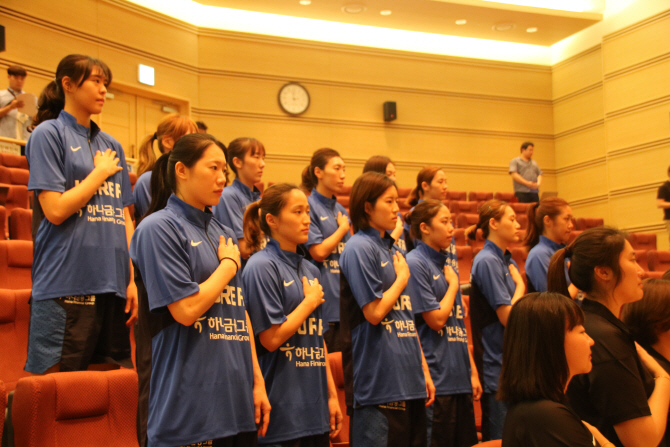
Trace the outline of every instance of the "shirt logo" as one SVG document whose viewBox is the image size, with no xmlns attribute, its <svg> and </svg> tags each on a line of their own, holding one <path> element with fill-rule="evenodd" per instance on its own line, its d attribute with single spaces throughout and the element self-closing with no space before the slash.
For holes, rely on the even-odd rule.
<svg viewBox="0 0 670 447">
<path fill-rule="evenodd" d="M 295 280 L 292 280 L 288 282 L 286 281 L 284 281 L 284 286 L 287 287 L 291 285 L 294 281 Z"/>
<path fill-rule="evenodd" d="M 81 146 L 80 146 L 76 148 L 75 148 L 71 146 L 71 150 L 74 152 L 75 152 L 81 149 Z"/>
<path fill-rule="evenodd" d="M 381 267 L 384 267 L 390 262 L 388 261 L 384 262 L 381 262 Z"/>
<path fill-rule="evenodd" d="M 192 239 L 191 241 L 191 245 L 194 247 L 196 247 L 202 243 L 202 241 L 194 242 Z"/>
<path fill-rule="evenodd" d="M 438 280 L 440 276 L 441 275 L 433 275 L 433 279 L 436 280 Z"/>
<path fill-rule="evenodd" d="M 327 220 L 329 216 L 320 216 L 320 220 L 323 221 Z"/>
</svg>

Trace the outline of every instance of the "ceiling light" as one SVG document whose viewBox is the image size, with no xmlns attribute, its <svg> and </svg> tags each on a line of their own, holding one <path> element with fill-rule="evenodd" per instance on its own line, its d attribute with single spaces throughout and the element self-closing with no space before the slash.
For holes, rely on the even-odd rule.
<svg viewBox="0 0 670 447">
<path fill-rule="evenodd" d="M 358 4 L 350 4 L 342 7 L 342 11 L 347 13 L 354 14 L 365 12 L 367 9 L 364 5 Z"/>
<path fill-rule="evenodd" d="M 551 9 L 576 12 L 583 12 L 591 10 L 594 6 L 592 0 L 483 0 L 489 2 L 502 3 L 514 5 L 534 7 L 546 9 Z"/>
<path fill-rule="evenodd" d="M 525 30 L 529 33 L 534 33 L 538 31 L 538 28 L 536 27 L 530 27 Z"/>
<path fill-rule="evenodd" d="M 467 24 L 467 20 L 465 19 L 458 19 L 460 20 L 456 20 L 455 24 L 458 25 L 463 25 Z"/>
<path fill-rule="evenodd" d="M 302 5 L 309 5 L 311 4 L 311 0 L 301 0 L 298 2 Z"/>
<path fill-rule="evenodd" d="M 513 30 L 516 26 L 514 23 L 506 22 L 504 23 L 495 24 L 492 28 L 493 30 L 501 32 L 505 32 Z"/>
<path fill-rule="evenodd" d="M 379 12 L 381 13 L 380 14 L 384 16 L 387 16 L 392 14 L 392 11 L 390 10 L 383 10 Z"/>
</svg>

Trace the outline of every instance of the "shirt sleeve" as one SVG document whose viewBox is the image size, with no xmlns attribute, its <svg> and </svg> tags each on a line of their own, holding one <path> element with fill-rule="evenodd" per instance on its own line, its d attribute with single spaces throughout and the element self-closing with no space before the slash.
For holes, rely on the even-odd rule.
<svg viewBox="0 0 670 447">
<path fill-rule="evenodd" d="M 662 199 L 666 201 L 670 201 L 670 185 L 668 185 L 668 182 L 660 187 L 659 188 L 657 194 L 657 199 Z"/>
<path fill-rule="evenodd" d="M 185 249 L 180 237 L 180 230 L 170 223 L 158 220 L 144 221 L 139 225 L 132 238 L 130 249 L 131 257 L 140 270 L 148 294 L 149 308 L 153 311 L 160 310 L 170 304 L 192 295 L 199 291 L 199 284 L 192 279 L 189 256 Z"/>
<path fill-rule="evenodd" d="M 133 193 L 134 201 L 136 212 L 140 217 L 144 215 L 148 210 L 151 201 L 150 184 L 150 178 L 151 176 L 147 173 L 143 173 L 137 180 Z"/>
<path fill-rule="evenodd" d="M 477 284 L 488 302 L 494 310 L 503 305 L 511 305 L 511 296 L 507 288 L 506 281 L 506 276 L 509 272 L 500 271 L 497 265 L 494 264 L 491 259 L 484 259 L 479 265 L 477 277 Z"/>
<path fill-rule="evenodd" d="M 410 271 L 410 276 L 405 293 L 409 295 L 410 297 L 414 314 L 420 314 L 424 312 L 440 309 L 440 299 L 434 295 L 431 285 L 431 274 L 419 259 L 411 258 L 407 260 Z"/>
<path fill-rule="evenodd" d="M 350 253 L 350 256 L 346 256 L 344 262 L 341 261 L 341 267 L 344 274 L 351 287 L 352 292 L 356 301 L 361 308 L 368 304 L 376 299 L 382 299 L 384 290 L 381 276 L 377 269 L 377 264 L 381 261 L 375 256 L 373 248 L 366 246 L 359 246 L 355 251 Z"/>
<path fill-rule="evenodd" d="M 246 265 L 242 274 L 242 279 L 245 292 L 248 298 L 248 311 L 254 331 L 256 335 L 268 329 L 273 325 L 278 324 L 282 324 L 287 318 L 284 312 L 281 285 L 279 282 L 281 279 L 279 273 L 274 265 L 268 261 L 263 262 L 251 262 Z"/>
<path fill-rule="evenodd" d="M 63 155 L 63 147 L 61 137 L 55 124 L 51 123 L 44 123 L 44 125 L 38 126 L 33 132 L 27 143 L 26 150 L 26 154 L 30 169 L 28 188 L 29 190 L 40 191 L 44 190 L 65 193 L 66 183 Z"/>
<path fill-rule="evenodd" d="M 115 150 L 120 160 L 120 165 L 124 169 L 121 171 L 122 177 L 122 185 L 121 189 L 123 206 L 128 207 L 134 204 L 134 199 L 132 189 L 128 172 L 128 168 L 125 156 L 125 153 L 121 145 L 115 139 L 114 141 Z"/>
<path fill-rule="evenodd" d="M 543 172 L 539 166 L 534 160 L 533 162 L 538 176 L 543 175 Z"/>
<path fill-rule="evenodd" d="M 214 208 L 213 212 L 215 217 L 224 225 L 232 229 L 238 239 L 238 240 L 244 238 L 243 227 L 243 215 L 244 211 L 236 199 L 232 194 L 223 194 L 219 202 Z"/>
<path fill-rule="evenodd" d="M 510 174 L 519 172 L 518 171 L 517 159 L 515 158 L 510 161 L 508 172 Z"/>
<path fill-rule="evenodd" d="M 322 243 L 324 239 L 322 231 L 319 220 L 317 214 L 314 209 L 310 209 L 310 223 L 308 239 L 305 245 L 308 248 L 313 245 L 317 245 Z"/>
<path fill-rule="evenodd" d="M 536 292 L 547 292 L 547 275 L 550 259 L 545 256 L 536 255 L 531 258 L 530 262 L 526 263 L 525 267 L 527 278 L 532 284 Z"/>
</svg>

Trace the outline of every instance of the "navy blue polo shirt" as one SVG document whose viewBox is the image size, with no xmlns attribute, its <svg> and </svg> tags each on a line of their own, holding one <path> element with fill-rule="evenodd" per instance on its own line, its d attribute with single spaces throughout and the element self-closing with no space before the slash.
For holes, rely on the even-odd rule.
<svg viewBox="0 0 670 447">
<path fill-rule="evenodd" d="M 323 315 L 326 323 L 339 322 L 340 318 L 340 269 L 339 260 L 346 243 L 350 239 L 351 235 L 348 231 L 331 253 L 321 263 L 313 262 L 319 268 L 324 294 Z M 339 212 L 348 217 L 346 210 L 334 197 L 329 198 L 324 196 L 313 189 L 308 199 L 310 207 L 310 218 L 309 237 L 306 244 L 307 248 L 321 243 L 338 229 L 337 216 Z"/>
<path fill-rule="evenodd" d="M 253 394 L 253 370 L 250 335 L 246 317 L 245 297 L 240 278 L 235 276 L 229 282 L 215 303 L 191 326 L 185 326 L 174 321 L 152 337 L 152 363 L 147 430 L 150 446 L 163 446 L 188 445 L 192 443 L 231 436 L 255 430 Z M 218 246 L 220 234 L 238 243 L 232 231 L 218 222 L 209 211 L 204 212 L 171 195 L 165 208 L 146 217 L 136 229 L 131 242 L 130 255 L 140 271 L 147 292 L 149 308 L 152 312 L 169 312 L 168 305 L 190 296 L 200 290 L 200 284 L 207 280 L 218 266 Z"/>
<path fill-rule="evenodd" d="M 440 308 L 440 304 L 448 289 L 449 285 L 445 278 L 443 270 L 447 261 L 447 254 L 435 250 L 420 240 L 416 240 L 415 248 L 406 256 L 411 274 L 406 291 L 410 295 L 417 325 L 417 329 L 425 357 L 429 367 L 432 379 L 436 387 L 436 394 L 440 396 L 472 392 L 470 362 L 467 341 L 467 331 L 465 326 L 462 299 L 459 291 L 456 296 L 452 310 L 443 328 L 439 331 L 432 330 L 420 314 Z"/>
<path fill-rule="evenodd" d="M 535 292 L 547 292 L 547 274 L 551 258 L 556 251 L 566 246 L 555 242 L 541 234 L 538 244 L 533 247 L 529 252 L 526 260 L 525 267 L 526 275 Z"/>
<path fill-rule="evenodd" d="M 152 171 L 146 171 L 137 180 L 134 187 L 133 192 L 135 208 L 135 214 L 141 217 L 147 212 L 151 203 L 152 196 L 151 195 L 151 179 Z"/>
<path fill-rule="evenodd" d="M 299 254 L 282 250 L 276 240 L 270 239 L 266 247 L 250 257 L 242 274 L 243 284 L 249 300 L 249 314 L 257 339 L 256 346 L 259 363 L 265 379 L 266 388 L 272 409 L 267 435 L 258 439 L 260 444 L 270 444 L 329 432 L 329 416 L 326 360 L 323 337 L 324 325 L 320 306 L 312 313 L 298 330 L 283 345 L 273 352 L 269 352 L 258 340 L 258 335 L 274 325 L 282 324 L 304 299 L 302 278 L 306 277 L 309 281 L 320 280 L 318 269 Z"/>
<path fill-rule="evenodd" d="M 502 354 L 504 327 L 498 319 L 495 310 L 502 305 L 511 305 L 511 300 L 516 290 L 516 286 L 509 270 L 509 265 L 513 265 L 518 268 L 509 251 L 504 252 L 495 244 L 487 239 L 484 246 L 474 259 L 471 271 L 472 277 L 473 291 L 470 302 L 473 328 L 474 333 L 476 325 L 481 331 L 481 340 L 475 340 L 483 346 L 482 361 L 484 391 L 490 393 L 497 391 L 498 387 L 498 381 L 502 364 Z M 483 314 L 488 314 L 488 318 L 482 318 Z"/>
<path fill-rule="evenodd" d="M 125 299 L 130 276 L 128 248 L 125 223 L 124 208 L 133 204 L 130 182 L 123 148 L 114 138 L 103 132 L 92 120 L 90 129 L 77 123 L 75 117 L 62 110 L 57 119 L 45 121 L 34 130 L 26 146 L 26 155 L 30 168 L 28 189 L 34 191 L 37 197 L 42 191 L 53 191 L 63 193 L 73 188 L 86 178 L 94 169 L 94 156 L 98 150 L 103 153 L 108 149 L 116 150 L 122 170 L 107 178 L 87 204 L 59 225 L 55 225 L 47 219 L 43 219 L 36 234 L 32 275 L 33 279 L 32 298 L 37 301 L 72 295 L 90 295 L 113 293 Z"/>
<path fill-rule="evenodd" d="M 223 224 L 233 230 L 236 237 L 241 240 L 244 236 L 243 229 L 243 219 L 245 211 L 250 204 L 260 199 L 260 192 L 256 187 L 252 190 L 241 182 L 239 178 L 235 178 L 232 184 L 224 189 L 219 202 L 213 209 L 214 216 Z"/>
<path fill-rule="evenodd" d="M 384 292 L 392 286 L 396 279 L 392 255 L 398 251 L 388 233 L 382 240 L 381 233 L 373 228 L 359 230 L 348 242 L 341 256 L 340 261 L 343 276 L 342 309 L 342 325 L 347 333 L 344 337 L 346 351 L 351 352 L 354 406 L 366 406 L 398 401 L 426 398 L 426 386 L 422 366 L 421 350 L 416 331 L 411 297 L 404 290 L 392 309 L 379 324 L 373 325 L 364 318 L 362 308 L 376 299 L 381 299 Z M 347 346 L 350 331 L 351 344 Z M 346 370 L 350 365 L 344 365 Z"/>
</svg>

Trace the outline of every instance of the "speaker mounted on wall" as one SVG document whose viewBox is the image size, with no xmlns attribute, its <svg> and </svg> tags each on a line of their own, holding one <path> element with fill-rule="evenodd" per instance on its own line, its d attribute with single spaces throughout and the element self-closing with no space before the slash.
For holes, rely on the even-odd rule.
<svg viewBox="0 0 670 447">
<path fill-rule="evenodd" d="M 398 117 L 397 116 L 396 102 L 388 101 L 383 104 L 384 121 L 389 122 L 394 120 Z"/>
</svg>

